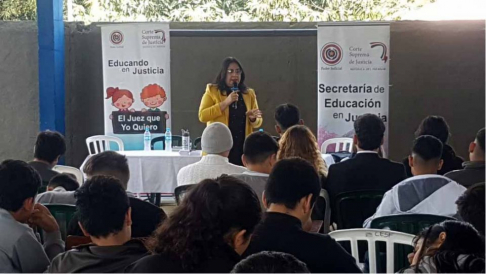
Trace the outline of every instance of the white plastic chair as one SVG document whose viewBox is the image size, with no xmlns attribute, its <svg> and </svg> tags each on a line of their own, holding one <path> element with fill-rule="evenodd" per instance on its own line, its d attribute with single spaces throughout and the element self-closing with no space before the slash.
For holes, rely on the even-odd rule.
<svg viewBox="0 0 486 274">
<path fill-rule="evenodd" d="M 103 152 L 107 150 L 110 150 L 110 142 L 113 142 L 117 144 L 119 148 L 119 151 L 124 151 L 124 146 L 123 142 L 120 138 L 112 136 L 101 135 L 97 135 L 95 136 L 87 137 L 86 142 L 88 149 L 90 155 L 97 154 Z M 94 153 L 93 153 L 91 148 L 91 144 L 93 145 L 94 149 Z"/>
<path fill-rule="evenodd" d="M 353 139 L 351 138 L 331 138 L 333 139 L 329 139 L 322 143 L 321 148 L 321 153 L 327 153 L 327 147 L 330 145 L 335 144 L 335 151 L 333 152 L 347 151 L 352 152 L 353 146 Z"/>
<path fill-rule="evenodd" d="M 415 236 L 410 234 L 388 230 L 372 229 L 349 229 L 347 230 L 341 230 L 330 232 L 328 235 L 337 241 L 349 241 L 351 244 L 351 253 L 359 265 L 358 240 L 362 240 L 367 241 L 368 245 L 369 265 L 370 273 L 376 273 L 376 241 L 382 241 L 386 242 L 386 273 L 394 273 L 394 244 L 400 244 L 413 246 L 413 239 Z"/>
<path fill-rule="evenodd" d="M 69 166 L 59 165 L 57 165 L 52 169 L 60 173 L 67 173 L 71 174 L 75 176 L 78 183 L 81 185 L 84 183 L 84 177 L 82 172 L 77 168 Z"/>
</svg>

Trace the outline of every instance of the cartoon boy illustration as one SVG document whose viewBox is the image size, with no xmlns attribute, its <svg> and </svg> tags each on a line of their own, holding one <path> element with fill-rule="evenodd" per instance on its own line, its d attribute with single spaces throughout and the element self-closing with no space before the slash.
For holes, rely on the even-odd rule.
<svg viewBox="0 0 486 274">
<path fill-rule="evenodd" d="M 134 101 L 132 93 L 128 90 L 110 87 L 106 89 L 107 95 L 106 99 L 112 98 L 112 105 L 118 109 L 118 111 L 125 112 L 135 112 L 135 109 L 129 109 L 132 105 Z"/>
<path fill-rule="evenodd" d="M 162 106 L 167 99 L 166 93 L 165 91 L 160 85 L 156 84 L 151 84 L 145 87 L 144 87 L 141 93 L 141 99 L 144 104 L 149 108 L 147 109 L 143 108 L 141 111 L 143 112 L 148 111 L 155 112 L 159 112 L 161 111 L 159 107 Z M 167 113 L 164 118 L 169 119 L 169 115 Z"/>
</svg>

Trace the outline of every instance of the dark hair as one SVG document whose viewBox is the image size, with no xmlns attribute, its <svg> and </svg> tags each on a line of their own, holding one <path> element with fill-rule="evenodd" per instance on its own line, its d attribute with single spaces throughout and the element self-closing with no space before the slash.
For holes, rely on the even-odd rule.
<svg viewBox="0 0 486 274">
<path fill-rule="evenodd" d="M 484 152 L 485 150 L 485 128 L 481 128 L 483 129 L 479 130 L 477 134 L 475 140 L 476 138 L 477 143 L 482 151 Z"/>
<path fill-rule="evenodd" d="M 116 233 L 122 230 L 125 220 L 125 216 L 130 206 L 128 197 L 119 180 L 116 177 L 99 175 L 87 180 L 75 193 L 77 214 L 79 221 L 83 227 L 91 236 L 98 237 L 105 237 L 112 233 Z"/>
<path fill-rule="evenodd" d="M 380 148 L 384 136 L 385 130 L 385 125 L 381 118 L 374 114 L 365 114 L 360 116 L 355 120 L 354 125 L 354 129 L 359 143 L 359 147 L 364 150 L 374 150 Z"/>
<path fill-rule="evenodd" d="M 57 158 L 65 154 L 66 150 L 66 144 L 63 135 L 58 132 L 46 130 L 38 134 L 35 146 L 34 157 L 40 160 L 46 161 L 50 163 L 54 162 Z"/>
<path fill-rule="evenodd" d="M 302 198 L 312 194 L 313 194 L 311 203 L 314 204 L 320 192 L 321 187 L 318 174 L 315 168 L 306 160 L 299 158 L 290 158 L 286 159 L 283 159 L 276 163 L 267 181 L 265 188 L 265 196 L 268 205 L 273 204 L 282 204 L 290 209 L 294 209 L 297 204 Z"/>
<path fill-rule="evenodd" d="M 474 185 L 467 189 L 465 193 L 459 197 L 456 203 L 458 207 L 458 212 L 462 219 L 467 222 L 470 223 L 484 236 L 485 232 L 485 182 Z"/>
<path fill-rule="evenodd" d="M 422 160 L 426 161 L 433 160 L 440 160 L 442 155 L 443 144 L 439 139 L 433 136 L 429 135 L 424 135 L 416 138 L 413 143 L 412 152 L 415 156 L 419 156 Z"/>
<path fill-rule="evenodd" d="M 305 263 L 297 259 L 297 258 L 290 254 L 280 252 L 268 251 L 262 251 L 262 252 L 254 254 L 239 262 L 233 269 L 230 273 L 310 273 Z"/>
<path fill-rule="evenodd" d="M 245 80 L 245 73 L 243 68 L 241 64 L 236 58 L 232 57 L 228 57 L 223 60 L 220 72 L 219 73 L 216 77 L 214 84 L 215 84 L 219 87 L 218 88 L 222 94 L 229 94 L 231 91 L 231 87 L 226 86 L 226 81 L 227 71 L 230 64 L 235 63 L 238 65 L 241 70 L 240 83 L 239 81 L 238 87 L 239 91 L 243 93 L 247 93 L 247 88 L 244 82 Z"/>
<path fill-rule="evenodd" d="M 248 136 L 245 140 L 243 148 L 243 153 L 247 161 L 252 164 L 257 164 L 262 163 L 269 157 L 273 154 L 275 154 L 278 152 L 279 146 L 273 137 L 267 133 L 263 132 L 254 132 Z"/>
<path fill-rule="evenodd" d="M 276 122 L 280 128 L 284 131 L 291 127 L 295 125 L 298 125 L 300 120 L 300 112 L 297 106 L 296 106 L 292 104 L 282 104 L 277 107 L 275 111 L 274 117 Z"/>
<path fill-rule="evenodd" d="M 125 156 L 113 151 L 105 151 L 98 154 L 92 156 L 86 163 L 82 171 L 89 176 L 100 175 L 108 175 L 118 178 L 126 190 L 130 174 L 127 158 Z"/>
<path fill-rule="evenodd" d="M 79 184 L 76 179 L 76 178 L 73 174 L 67 173 L 64 173 L 53 176 L 49 182 L 48 187 L 54 188 L 58 187 L 62 187 L 67 191 L 74 191 L 78 189 L 80 185 Z"/>
<path fill-rule="evenodd" d="M 13 212 L 17 211 L 22 207 L 24 202 L 26 199 L 35 197 L 42 182 L 39 174 L 29 165 L 26 162 L 18 160 L 5 160 L 0 165 L 0 208 Z"/>
<path fill-rule="evenodd" d="M 181 261 L 184 272 L 189 272 L 213 256 L 216 250 L 228 245 L 232 233 L 238 230 L 246 230 L 246 237 L 250 236 L 261 218 L 261 207 L 257 196 L 250 186 L 240 180 L 230 176 L 224 175 L 215 179 L 205 179 L 188 191 L 181 204 L 158 228 L 154 236 L 149 242 L 149 247 L 154 253 L 167 255 Z"/>
<path fill-rule="evenodd" d="M 415 267 L 417 273 L 420 262 L 426 254 L 431 257 L 436 267 L 438 272 L 443 273 L 472 272 L 484 272 L 484 242 L 483 238 L 474 227 L 467 223 L 458 221 L 445 221 L 441 223 L 433 225 L 419 233 L 414 240 L 415 245 L 419 239 L 423 239 L 422 248 L 418 251 L 419 261 Z M 441 232 L 447 233 L 445 239 L 438 249 L 434 250 L 429 248 L 437 241 Z M 467 256 L 464 263 L 458 263 L 459 256 Z"/>
<path fill-rule="evenodd" d="M 444 144 L 446 144 L 448 140 L 450 132 L 449 131 L 449 127 L 447 123 L 443 117 L 439 116 L 428 116 L 421 122 L 418 128 L 415 133 L 415 136 L 418 137 L 424 135 L 431 135 L 439 139 Z"/>
</svg>

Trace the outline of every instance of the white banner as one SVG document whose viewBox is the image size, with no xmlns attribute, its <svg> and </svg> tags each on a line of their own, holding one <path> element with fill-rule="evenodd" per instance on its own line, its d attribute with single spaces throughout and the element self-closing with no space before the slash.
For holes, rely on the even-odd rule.
<svg viewBox="0 0 486 274">
<path fill-rule="evenodd" d="M 319 147 L 326 139 L 341 137 L 354 137 L 353 123 L 358 116 L 368 113 L 377 114 L 385 123 L 386 127 L 384 148 L 387 153 L 388 135 L 389 81 L 389 44 L 390 30 L 388 24 L 361 23 L 357 24 L 331 24 L 319 25 L 318 30 L 318 134 Z"/>
<path fill-rule="evenodd" d="M 170 66 L 170 46 L 169 23 L 144 23 L 142 24 L 126 24 L 106 25 L 102 26 L 103 75 L 104 87 L 103 93 L 104 103 L 104 114 L 105 134 L 117 136 L 122 139 L 126 150 L 143 150 L 143 134 L 147 126 L 152 134 L 152 138 L 162 135 L 170 125 L 171 117 Z"/>
</svg>

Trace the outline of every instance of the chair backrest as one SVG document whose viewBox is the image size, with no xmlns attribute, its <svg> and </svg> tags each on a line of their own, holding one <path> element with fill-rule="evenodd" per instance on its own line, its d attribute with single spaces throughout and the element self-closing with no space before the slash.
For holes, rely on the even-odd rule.
<svg viewBox="0 0 486 274">
<path fill-rule="evenodd" d="M 337 195 L 335 201 L 335 208 L 336 212 L 334 212 L 337 222 L 338 229 L 342 229 L 359 228 L 363 227 L 363 222 L 375 213 L 376 209 L 381 203 L 385 191 L 377 190 L 363 190 L 359 191 L 345 192 Z"/>
<path fill-rule="evenodd" d="M 322 143 L 321 148 L 321 153 L 327 153 L 327 147 L 331 145 L 335 145 L 335 147 L 334 152 L 347 151 L 352 152 L 353 144 L 353 139 L 351 138 L 333 138 L 327 140 Z"/>
<path fill-rule="evenodd" d="M 158 136 L 160 137 L 156 137 L 151 140 L 151 150 L 155 150 L 155 144 L 158 142 L 162 142 L 162 150 L 165 150 L 165 136 Z M 182 146 L 182 136 L 178 135 L 172 135 L 172 146 Z"/>
<path fill-rule="evenodd" d="M 184 197 L 184 196 L 191 188 L 195 186 L 195 184 L 187 184 L 189 185 L 184 185 L 176 187 L 174 191 L 174 193 L 176 200 L 176 204 L 179 205 Z"/>
<path fill-rule="evenodd" d="M 82 172 L 77 168 L 68 166 L 61 165 L 57 165 L 52 169 L 60 173 L 67 173 L 71 174 L 75 176 L 78 183 L 81 185 L 84 183 L 84 177 Z"/>
<path fill-rule="evenodd" d="M 330 221 L 331 214 L 330 203 L 330 198 L 328 193 L 327 190 L 323 189 L 321 189 L 320 193 L 320 197 L 322 197 L 325 201 L 325 208 L 323 224 L 323 230 L 324 234 L 325 234 L 329 233 Z"/>
<path fill-rule="evenodd" d="M 67 232 L 67 228 L 76 211 L 76 207 L 74 205 L 60 204 L 44 204 L 49 210 L 50 212 L 56 220 L 59 226 L 61 234 L 62 239 L 66 242 Z"/>
<path fill-rule="evenodd" d="M 414 235 L 404 233 L 385 230 L 373 229 L 350 229 L 348 230 L 340 230 L 328 233 L 330 234 L 328 235 L 337 241 L 349 241 L 351 245 L 351 255 L 355 258 L 357 263 L 359 263 L 358 241 L 366 241 L 368 245 L 369 265 L 370 273 L 377 273 L 376 242 L 386 242 L 386 273 L 394 273 L 395 248 L 395 244 L 407 245 L 408 246 L 413 246 Z M 405 259 L 407 259 L 405 254 Z"/>
<path fill-rule="evenodd" d="M 201 139 L 201 137 L 197 137 L 194 141 L 193 146 L 193 150 L 200 150 L 202 149 L 201 144 L 202 137 Z"/>
<path fill-rule="evenodd" d="M 81 245 L 88 244 L 92 242 L 90 237 L 84 236 L 80 236 L 68 235 L 66 239 L 65 249 L 66 251 L 70 250 L 74 247 Z"/>
<path fill-rule="evenodd" d="M 124 146 L 123 142 L 120 138 L 113 136 L 100 135 L 96 135 L 96 136 L 87 137 L 86 142 L 88 149 L 90 155 L 97 154 L 103 152 L 107 150 L 111 150 L 110 147 L 110 142 L 115 142 L 118 146 L 118 150 L 120 151 L 124 151 Z M 93 149 L 91 149 L 91 146 L 93 146 Z"/>
<path fill-rule="evenodd" d="M 387 229 L 411 234 L 416 235 L 424 229 L 432 225 L 448 220 L 455 220 L 454 218 L 445 216 L 426 214 L 401 214 L 399 215 L 394 215 L 379 217 L 372 220 L 370 224 L 370 228 L 383 229 Z"/>
</svg>

